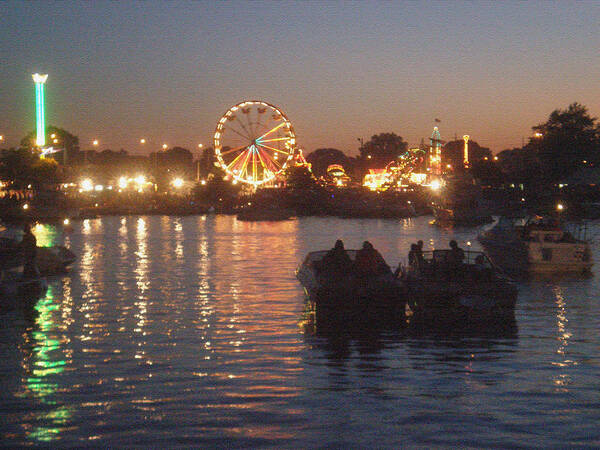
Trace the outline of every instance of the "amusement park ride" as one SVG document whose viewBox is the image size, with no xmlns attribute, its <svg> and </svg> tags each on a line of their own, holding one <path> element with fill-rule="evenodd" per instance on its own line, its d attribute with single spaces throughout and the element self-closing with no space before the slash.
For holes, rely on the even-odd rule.
<svg viewBox="0 0 600 450">
<path fill-rule="evenodd" d="M 417 148 L 413 148 L 404 153 L 397 160 L 391 161 L 384 169 L 369 169 L 369 173 L 365 177 L 363 185 L 372 190 L 384 190 L 393 187 L 397 187 L 406 186 L 410 183 L 415 184 L 422 184 L 426 181 L 427 175 L 423 173 L 419 173 L 418 170 L 422 166 L 426 156 L 424 150 Z"/>
<path fill-rule="evenodd" d="M 263 101 L 254 100 L 242 102 L 232 107 L 222 116 L 217 125 L 214 136 L 214 148 L 218 163 L 231 179 L 257 187 L 275 181 L 276 177 L 284 171 L 287 166 L 294 158 L 296 151 L 296 137 L 291 123 L 283 112 L 278 107 Z"/>
<path fill-rule="evenodd" d="M 283 173 L 289 165 L 306 167 L 310 172 L 311 166 L 306 160 L 297 145 L 295 133 L 291 122 L 280 108 L 261 100 L 249 100 L 237 104 L 228 109 L 217 123 L 214 135 L 214 150 L 218 165 L 225 171 L 227 179 L 246 184 L 255 188 L 259 186 L 275 186 L 285 184 Z M 373 190 L 381 190 L 413 184 L 434 184 L 444 173 L 441 154 L 443 142 L 437 126 L 433 130 L 428 151 L 421 148 L 412 148 L 382 169 L 370 169 L 362 184 Z M 36 73 L 32 75 L 36 91 L 36 139 L 35 146 L 40 152 L 42 157 L 61 150 L 46 145 L 45 134 L 44 88 L 48 75 Z M 327 177 L 338 186 L 347 186 L 349 179 L 342 165 L 334 164 L 327 168 Z M 469 168 L 468 135 L 464 135 L 464 166 Z"/>
<path fill-rule="evenodd" d="M 296 138 L 292 124 L 280 108 L 262 100 L 250 100 L 236 104 L 226 111 L 217 124 L 214 136 L 214 149 L 218 164 L 226 173 L 226 177 L 235 183 L 240 182 L 254 187 L 263 186 L 273 186 L 281 183 L 282 174 L 289 165 L 301 165 L 310 168 L 296 142 Z M 430 139 L 430 147 L 428 152 L 420 148 L 412 148 L 382 169 L 370 169 L 365 178 L 363 185 L 373 190 L 383 190 L 393 187 L 431 183 L 443 174 L 441 153 L 442 143 L 439 129 L 435 126 Z M 327 175 L 337 186 L 346 186 L 349 179 L 341 165 L 328 166 Z M 465 165 L 468 165 L 468 136 L 465 135 Z M 426 164 L 427 170 L 423 170 Z"/>
</svg>

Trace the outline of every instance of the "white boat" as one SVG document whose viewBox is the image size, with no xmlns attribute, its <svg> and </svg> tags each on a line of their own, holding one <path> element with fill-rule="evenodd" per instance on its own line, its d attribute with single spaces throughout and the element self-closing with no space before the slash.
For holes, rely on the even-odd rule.
<svg viewBox="0 0 600 450">
<path fill-rule="evenodd" d="M 535 216 L 528 218 L 512 218 L 502 217 L 488 230 L 481 233 L 478 238 L 486 253 L 494 263 L 507 272 L 525 274 L 589 273 L 593 264 L 589 243 L 585 238 L 585 229 L 580 227 L 572 232 L 568 231 L 558 220 L 546 217 Z"/>
</svg>

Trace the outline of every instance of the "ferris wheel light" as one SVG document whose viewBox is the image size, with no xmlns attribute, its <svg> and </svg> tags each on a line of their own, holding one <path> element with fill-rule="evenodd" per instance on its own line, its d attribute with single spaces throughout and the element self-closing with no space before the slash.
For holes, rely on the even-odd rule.
<svg viewBox="0 0 600 450">
<path fill-rule="evenodd" d="M 216 160 L 215 164 L 222 168 L 231 179 L 241 183 L 249 184 L 255 187 L 268 182 L 285 169 L 295 150 L 295 138 L 292 126 L 288 119 L 278 108 L 263 101 L 245 101 L 231 107 L 218 121 L 214 135 L 214 149 Z M 288 155 L 287 159 L 279 158 L 279 152 Z M 234 112 L 240 110 L 244 113 L 235 117 Z M 265 114 L 268 109 L 270 114 Z M 226 135 L 228 139 L 222 139 Z"/>
</svg>

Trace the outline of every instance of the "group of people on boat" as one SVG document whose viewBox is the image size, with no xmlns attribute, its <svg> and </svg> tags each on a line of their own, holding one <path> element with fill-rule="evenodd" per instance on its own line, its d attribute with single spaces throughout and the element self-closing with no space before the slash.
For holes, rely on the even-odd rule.
<svg viewBox="0 0 600 450">
<path fill-rule="evenodd" d="M 450 248 L 448 251 L 444 251 L 442 255 L 443 257 L 443 261 L 433 261 L 434 263 L 438 263 L 450 269 L 459 269 L 463 263 L 465 256 L 464 251 L 460 248 L 455 240 L 451 240 L 449 244 Z M 421 272 L 425 266 L 425 262 L 423 254 L 423 241 L 419 240 L 416 244 L 411 244 L 411 248 L 408 255 L 408 262 L 410 270 L 414 272 Z M 395 274 L 398 274 L 401 270 L 400 265 Z"/>
<path fill-rule="evenodd" d="M 362 247 L 357 253 L 354 261 L 350 258 L 345 249 L 343 241 L 338 239 L 333 248 L 329 250 L 317 266 L 319 276 L 333 281 L 340 281 L 351 275 L 360 278 L 370 278 L 385 275 L 392 274 L 390 267 L 379 252 L 373 246 L 369 241 L 364 241 Z M 443 260 L 432 260 L 430 265 L 434 265 L 433 269 L 458 274 L 461 270 L 465 257 L 464 251 L 460 248 L 455 240 L 449 242 L 450 249 L 441 253 Z M 423 253 L 423 240 L 412 244 L 408 255 L 409 271 L 413 273 L 422 273 L 427 265 Z M 403 269 L 400 264 L 393 275 L 397 277 L 402 275 Z"/>
<path fill-rule="evenodd" d="M 332 249 L 324 256 L 319 265 L 319 275 L 324 278 L 335 281 L 340 281 L 352 275 L 358 278 L 368 278 L 391 274 L 391 269 L 382 256 L 373 246 L 369 241 L 364 241 L 361 249 L 357 251 L 356 256 L 354 261 L 349 257 L 344 247 L 343 241 L 338 239 Z"/>
</svg>

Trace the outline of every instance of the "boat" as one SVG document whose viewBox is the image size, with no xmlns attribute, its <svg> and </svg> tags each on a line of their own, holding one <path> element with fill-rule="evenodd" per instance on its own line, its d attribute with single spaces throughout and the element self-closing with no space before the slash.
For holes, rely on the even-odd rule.
<svg viewBox="0 0 600 450">
<path fill-rule="evenodd" d="M 37 246 L 36 264 L 41 275 L 54 275 L 67 272 L 76 259 L 76 255 L 70 250 L 64 246 L 56 245 L 55 246 L 45 247 Z M 0 256 L 5 262 L 4 266 L 7 268 L 17 267 L 23 265 L 23 260 L 19 246 L 21 239 L 22 231 L 2 229 L 0 232 Z"/>
<path fill-rule="evenodd" d="M 244 221 L 281 221 L 288 220 L 294 216 L 294 211 L 284 208 L 246 207 L 241 210 L 237 215 L 237 220 Z"/>
<path fill-rule="evenodd" d="M 302 285 L 309 300 L 314 301 L 317 307 L 324 313 L 328 311 L 337 314 L 343 311 L 360 312 L 379 309 L 385 312 L 403 314 L 406 302 L 406 292 L 403 283 L 390 272 L 365 279 L 357 276 L 351 271 L 341 278 L 333 279 L 322 276 L 319 269 L 319 264 L 328 252 L 328 250 L 309 252 L 296 270 L 296 276 Z M 345 250 L 351 261 L 355 261 L 358 250 Z"/>
<path fill-rule="evenodd" d="M 42 276 L 28 277 L 24 277 L 20 270 L 2 270 L 0 274 L 0 310 L 10 310 L 22 306 L 29 306 L 39 299 L 46 291 L 48 287 L 46 278 Z"/>
<path fill-rule="evenodd" d="M 27 305 L 36 300 L 47 290 L 47 280 L 36 271 L 34 276 L 24 276 L 23 271 L 24 268 L 23 259 L 18 248 L 0 246 L 0 309 L 11 309 L 21 305 Z"/>
<path fill-rule="evenodd" d="M 442 226 L 470 226 L 481 225 L 492 222 L 492 218 L 489 212 L 483 203 L 482 191 L 480 186 L 475 183 L 472 177 L 466 174 L 451 176 L 444 180 L 444 184 L 439 193 L 434 196 L 431 206 L 435 220 L 434 224 Z"/>
<path fill-rule="evenodd" d="M 507 272 L 521 275 L 540 274 L 590 274 L 593 262 L 589 243 L 586 239 L 586 226 L 581 226 L 572 231 L 567 230 L 566 226 L 557 219 L 549 217 L 536 216 L 511 218 L 502 216 L 491 228 L 479 234 L 478 239 L 487 254 L 493 262 Z"/>
<path fill-rule="evenodd" d="M 514 313 L 518 292 L 515 283 L 503 274 L 487 257 L 483 252 L 471 251 L 463 252 L 465 257 L 462 262 L 452 262 L 452 250 L 444 249 L 423 252 L 423 257 L 408 267 L 403 267 L 399 277 L 406 283 L 408 291 L 408 306 L 414 315 L 440 319 L 449 318 L 453 320 L 490 319 L 501 319 Z"/>
</svg>

